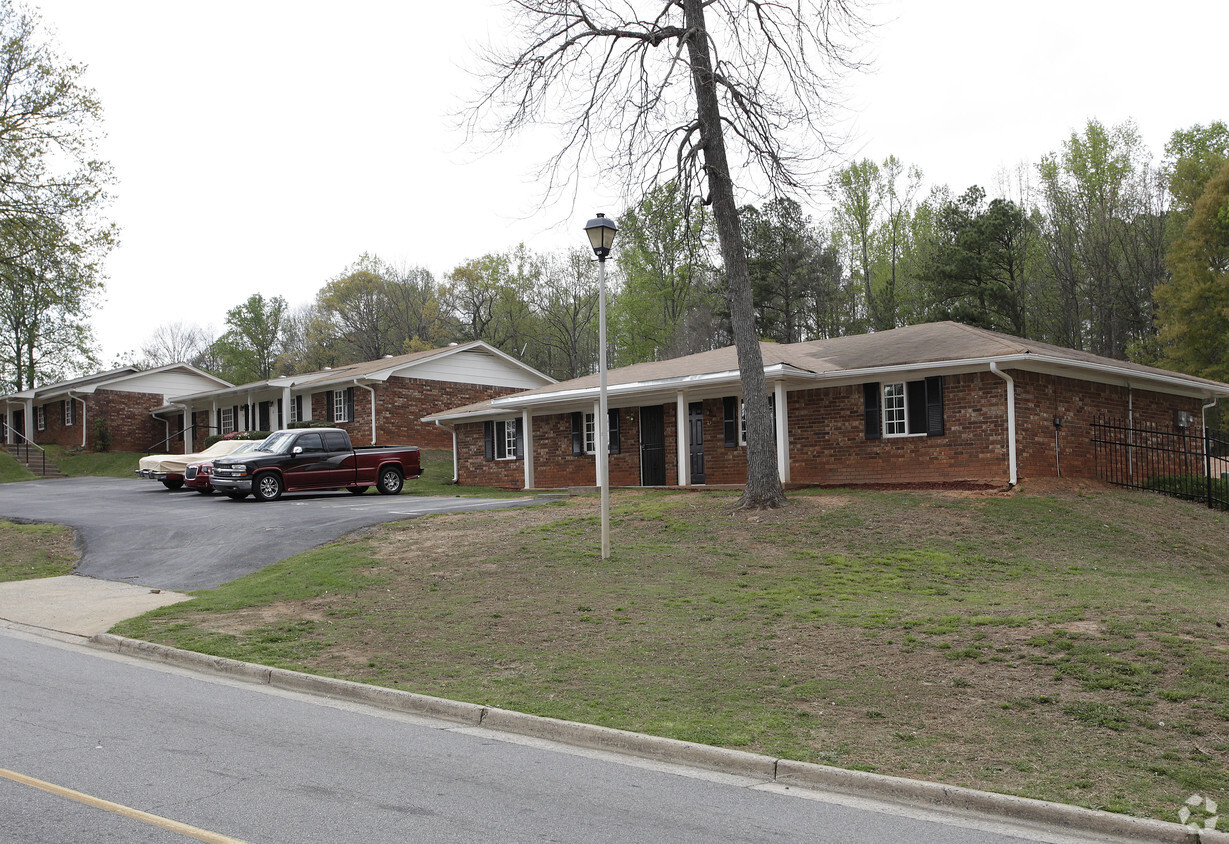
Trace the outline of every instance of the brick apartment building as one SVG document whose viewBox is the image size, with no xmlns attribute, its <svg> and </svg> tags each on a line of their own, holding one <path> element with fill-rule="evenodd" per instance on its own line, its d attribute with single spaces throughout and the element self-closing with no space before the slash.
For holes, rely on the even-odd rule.
<svg viewBox="0 0 1229 844">
<path fill-rule="evenodd" d="M 855 336 L 793 344 L 761 344 L 773 415 L 779 470 L 784 482 L 827 485 L 949 485 L 1004 486 L 1028 477 L 1096 477 L 1090 425 L 1101 419 L 1198 429 L 1204 408 L 1229 395 L 1228 385 L 944 321 Z M 746 453 L 736 352 L 733 347 L 610 371 L 608 378 L 610 484 L 616 486 L 742 484 L 746 476 Z M 458 483 L 515 488 L 548 488 L 596 485 L 597 376 L 589 376 L 435 413 L 424 420 L 453 428 Z"/>
</svg>

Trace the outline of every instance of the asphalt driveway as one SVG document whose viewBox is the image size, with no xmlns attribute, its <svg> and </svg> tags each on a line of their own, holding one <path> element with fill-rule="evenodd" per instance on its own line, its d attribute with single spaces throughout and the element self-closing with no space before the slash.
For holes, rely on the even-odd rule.
<svg viewBox="0 0 1229 844">
<path fill-rule="evenodd" d="M 223 496 L 202 496 L 193 491 L 168 491 L 160 484 L 141 479 L 77 478 L 0 484 L 0 518 L 63 524 L 75 527 L 85 547 L 76 572 L 99 579 L 179 591 L 212 588 L 297 553 L 330 542 L 361 527 L 435 513 L 515 507 L 536 503 L 538 499 L 486 499 L 451 497 L 385 496 L 372 493 L 356 496 L 343 492 L 290 495 L 277 502 L 262 503 L 250 498 L 237 502 Z"/>
</svg>

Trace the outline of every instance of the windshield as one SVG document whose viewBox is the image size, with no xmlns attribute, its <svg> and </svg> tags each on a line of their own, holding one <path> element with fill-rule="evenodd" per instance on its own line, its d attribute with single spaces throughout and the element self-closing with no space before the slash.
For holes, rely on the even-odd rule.
<svg viewBox="0 0 1229 844">
<path fill-rule="evenodd" d="M 278 454 L 289 452 L 296 438 L 297 434 L 290 432 L 278 432 L 271 435 L 259 444 L 255 449 L 257 451 Z"/>
</svg>

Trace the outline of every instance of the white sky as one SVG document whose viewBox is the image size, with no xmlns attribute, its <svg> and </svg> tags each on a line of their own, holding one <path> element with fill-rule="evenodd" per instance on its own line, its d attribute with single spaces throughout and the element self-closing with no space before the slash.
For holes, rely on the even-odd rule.
<svg viewBox="0 0 1229 844">
<path fill-rule="evenodd" d="M 535 250 L 555 250 L 586 244 L 581 227 L 594 211 L 621 214 L 622 202 L 592 179 L 576 209 L 560 205 L 535 214 L 534 166 L 546 155 L 529 141 L 478 158 L 449 119 L 476 89 L 461 67 L 472 67 L 474 48 L 499 29 L 495 0 L 348 0 L 215 0 L 209 4 L 140 0 L 30 0 L 56 35 L 63 57 L 89 66 L 86 80 L 104 103 L 106 139 L 101 152 L 119 175 L 111 217 L 122 227 L 121 244 L 109 257 L 106 302 L 93 321 L 105 364 L 142 344 L 159 324 L 184 320 L 221 332 L 226 310 L 258 292 L 301 305 L 364 252 L 430 269 L 439 277 L 465 260 L 524 243 Z M 1221 0 L 996 2 L 985 0 L 882 0 L 870 15 L 882 24 L 872 33 L 873 72 L 848 80 L 856 130 L 846 158 L 895 156 L 924 170 L 927 184 L 947 184 L 958 193 L 975 183 L 992 189 L 999 171 L 1037 160 L 1095 117 L 1108 126 L 1132 118 L 1157 158 L 1173 130 L 1227 118 L 1223 38 L 1229 27 L 1229 4 Z"/>
</svg>

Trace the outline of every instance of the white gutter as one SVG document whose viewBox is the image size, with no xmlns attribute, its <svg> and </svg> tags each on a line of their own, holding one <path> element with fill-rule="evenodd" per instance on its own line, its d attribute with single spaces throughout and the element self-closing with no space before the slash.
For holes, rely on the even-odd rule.
<svg viewBox="0 0 1229 844">
<path fill-rule="evenodd" d="M 1007 413 L 1008 435 L 1009 471 L 1009 484 L 1014 487 L 1018 483 L 1016 441 L 1017 436 L 1015 408 L 1014 379 L 1009 375 L 998 368 L 996 361 L 989 361 L 990 372 L 1006 381 L 1007 385 Z"/>
<path fill-rule="evenodd" d="M 370 409 L 371 445 L 377 445 L 376 418 L 376 401 L 374 388 L 365 384 L 361 384 L 357 378 L 353 380 L 354 385 L 361 387 L 369 391 L 370 395 Z"/>
<path fill-rule="evenodd" d="M 453 445 L 453 461 L 454 473 L 452 483 L 456 486 L 459 482 L 459 472 L 458 451 L 457 434 L 455 428 L 444 425 L 439 421 L 435 420 L 434 424 L 438 427 L 446 429 L 450 431 L 452 435 Z"/>
<path fill-rule="evenodd" d="M 81 415 L 82 437 L 81 448 L 86 450 L 87 446 L 88 427 L 87 420 L 87 409 L 85 399 L 75 395 L 71 389 L 66 393 L 70 401 L 75 399 L 81 403 Z"/>
</svg>

